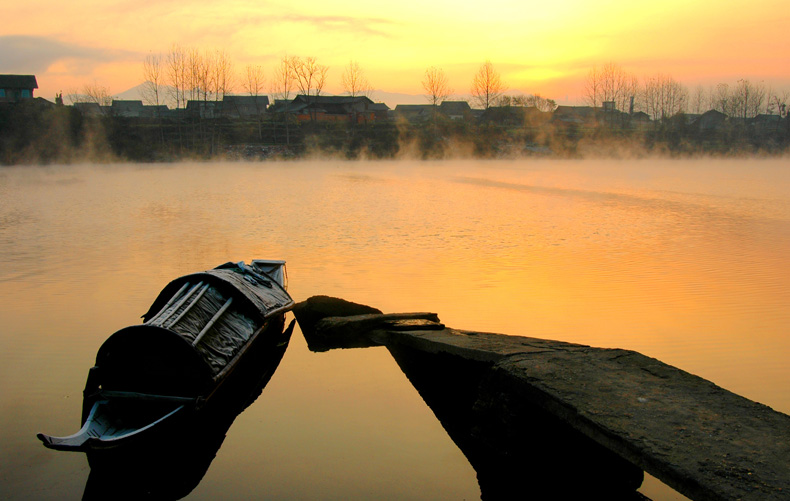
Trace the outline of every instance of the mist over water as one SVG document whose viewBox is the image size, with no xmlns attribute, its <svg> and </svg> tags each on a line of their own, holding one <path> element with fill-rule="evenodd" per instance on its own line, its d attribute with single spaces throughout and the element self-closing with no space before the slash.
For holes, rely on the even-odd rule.
<svg viewBox="0 0 790 501">
<path fill-rule="evenodd" d="M 161 288 L 172 278 L 229 261 L 271 258 L 288 260 L 289 291 L 297 302 L 322 293 L 376 306 L 386 312 L 435 311 L 447 326 L 637 350 L 784 412 L 790 412 L 790 339 L 786 336 L 790 318 L 790 169 L 787 160 L 734 160 L 445 161 L 128 164 L 88 166 L 19 167 L 0 169 L 0 350 L 0 466 L 5 498 L 80 497 L 89 471 L 83 455 L 45 451 L 34 438 L 38 430 L 63 435 L 77 430 L 85 376 L 102 341 L 117 329 L 137 322 Z M 237 418 L 210 469 L 190 498 L 367 498 L 460 499 L 480 496 L 472 469 L 384 349 L 308 353 L 298 329 L 276 374 L 259 399 Z"/>
</svg>

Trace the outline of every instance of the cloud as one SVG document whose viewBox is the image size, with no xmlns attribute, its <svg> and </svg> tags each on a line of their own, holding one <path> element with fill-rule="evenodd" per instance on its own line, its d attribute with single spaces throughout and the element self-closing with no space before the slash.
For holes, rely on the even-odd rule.
<svg viewBox="0 0 790 501">
<path fill-rule="evenodd" d="M 371 35 L 387 38 L 393 37 L 381 27 L 393 24 L 391 21 L 379 18 L 358 18 L 347 16 L 319 16 L 299 15 L 294 14 L 290 15 L 273 16 L 268 18 L 269 21 L 282 22 L 302 23 L 311 24 L 321 30 L 326 30 L 341 31 L 350 33 Z"/>
<path fill-rule="evenodd" d="M 81 73 L 88 73 L 96 66 L 108 62 L 133 58 L 140 59 L 139 54 L 129 51 L 106 49 L 82 46 L 65 42 L 49 37 L 18 35 L 12 36 L 0 36 L 0 68 L 3 68 L 3 72 L 28 74 L 43 73 L 54 64 L 61 61 L 70 61 L 69 66 Z"/>
</svg>

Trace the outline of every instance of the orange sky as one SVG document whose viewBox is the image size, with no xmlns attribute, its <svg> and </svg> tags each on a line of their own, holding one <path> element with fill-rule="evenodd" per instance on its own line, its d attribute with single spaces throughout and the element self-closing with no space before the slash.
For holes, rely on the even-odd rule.
<svg viewBox="0 0 790 501">
<path fill-rule="evenodd" d="M 612 61 L 638 76 L 666 73 L 689 86 L 734 83 L 740 78 L 765 82 L 768 87 L 790 89 L 790 11 L 785 0 L 756 0 L 752 2 L 665 0 L 649 5 L 631 0 L 557 0 L 550 2 L 494 0 L 483 3 L 439 1 L 360 2 L 352 0 L 328 2 L 305 1 L 191 0 L 79 0 L 71 1 L 29 0 L 5 6 L 0 35 L 0 73 L 37 74 L 39 85 L 38 96 L 52 99 L 57 90 L 66 92 L 96 81 L 116 95 L 142 82 L 142 61 L 147 53 L 166 52 L 173 43 L 203 49 L 225 48 L 240 73 L 247 64 L 261 64 L 269 74 L 283 54 L 317 57 L 319 62 L 330 66 L 328 93 L 341 93 L 340 77 L 349 60 L 356 60 L 376 89 L 422 95 L 421 78 L 429 65 L 443 68 L 456 95 L 468 94 L 474 73 L 487 58 L 491 60 L 510 90 L 539 94 L 569 103 L 581 102 L 583 78 L 592 66 Z"/>
</svg>

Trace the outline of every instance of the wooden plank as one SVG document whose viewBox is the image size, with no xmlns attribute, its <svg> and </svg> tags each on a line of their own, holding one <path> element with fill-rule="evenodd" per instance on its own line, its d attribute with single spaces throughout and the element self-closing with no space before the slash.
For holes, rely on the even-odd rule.
<svg viewBox="0 0 790 501">
<path fill-rule="evenodd" d="M 706 380 L 634 351 L 598 348 L 540 339 L 445 329 L 440 331 L 394 331 L 373 333 L 379 342 L 388 345 L 402 345 L 425 352 L 447 354 L 471 361 L 492 363 L 492 376 L 488 378 L 489 390 L 508 393 L 537 405 L 590 438 L 653 475 L 683 494 L 695 500 L 790 500 L 790 416 L 725 390 Z"/>
</svg>

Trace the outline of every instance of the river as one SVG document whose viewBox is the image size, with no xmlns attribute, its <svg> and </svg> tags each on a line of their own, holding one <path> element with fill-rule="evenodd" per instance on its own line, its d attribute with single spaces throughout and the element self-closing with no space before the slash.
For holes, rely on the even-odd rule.
<svg viewBox="0 0 790 501">
<path fill-rule="evenodd" d="M 103 339 L 120 328 L 137 322 L 161 288 L 172 278 L 230 261 L 270 258 L 288 261 L 289 292 L 298 301 L 323 293 L 378 307 L 385 312 L 435 311 L 448 326 L 635 350 L 681 368 L 781 412 L 790 413 L 790 162 L 785 159 L 521 161 L 513 161 L 208 163 L 27 167 L 0 168 L 0 497 L 7 499 L 81 498 L 90 470 L 85 455 L 48 451 L 34 437 L 38 431 L 64 436 L 78 429 L 83 381 Z M 261 396 L 236 420 L 191 499 L 479 499 L 474 471 L 384 348 L 310 353 L 298 327 L 279 368 Z M 655 499 L 677 499 L 674 493 L 649 477 L 642 492 Z"/>
</svg>

